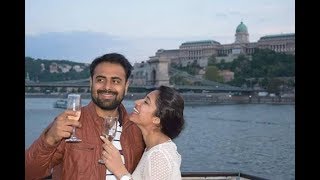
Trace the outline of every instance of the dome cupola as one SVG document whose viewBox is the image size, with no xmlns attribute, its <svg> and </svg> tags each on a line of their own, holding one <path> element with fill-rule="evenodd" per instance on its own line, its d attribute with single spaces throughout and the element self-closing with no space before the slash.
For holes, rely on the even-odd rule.
<svg viewBox="0 0 320 180">
<path fill-rule="evenodd" d="M 245 24 L 243 24 L 242 20 L 241 23 L 237 26 L 236 31 L 236 33 L 240 32 L 247 33 L 248 33 L 248 32 L 247 28 Z"/>
<path fill-rule="evenodd" d="M 241 21 L 241 23 L 237 26 L 236 30 L 235 39 L 235 43 L 249 43 L 249 35 L 248 30 L 246 25 Z"/>
</svg>

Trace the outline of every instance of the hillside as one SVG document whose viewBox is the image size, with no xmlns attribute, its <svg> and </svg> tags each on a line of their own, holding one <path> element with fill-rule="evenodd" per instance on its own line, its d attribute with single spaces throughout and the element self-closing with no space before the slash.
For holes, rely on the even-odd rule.
<svg viewBox="0 0 320 180">
<path fill-rule="evenodd" d="M 47 82 L 58 81 L 75 80 L 88 78 L 90 73 L 89 72 L 89 64 L 84 63 L 80 63 L 66 60 L 50 60 L 38 59 L 34 59 L 30 57 L 25 57 L 25 79 L 36 82 Z"/>
</svg>

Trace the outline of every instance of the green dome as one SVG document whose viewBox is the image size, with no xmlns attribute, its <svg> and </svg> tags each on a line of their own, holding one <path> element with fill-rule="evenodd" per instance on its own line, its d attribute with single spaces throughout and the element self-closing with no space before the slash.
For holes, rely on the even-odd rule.
<svg viewBox="0 0 320 180">
<path fill-rule="evenodd" d="M 245 24 L 244 25 L 242 21 L 237 27 L 236 29 L 236 33 L 241 32 L 248 33 L 248 32 L 247 28 Z"/>
</svg>

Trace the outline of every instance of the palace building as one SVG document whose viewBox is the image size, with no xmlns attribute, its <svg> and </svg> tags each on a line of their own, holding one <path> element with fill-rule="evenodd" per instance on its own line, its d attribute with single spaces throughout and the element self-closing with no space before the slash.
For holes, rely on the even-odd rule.
<svg viewBox="0 0 320 180">
<path fill-rule="evenodd" d="M 231 62 L 241 54 L 249 56 L 257 49 L 269 49 L 280 52 L 291 54 L 295 54 L 295 33 L 269 35 L 261 37 L 257 42 L 249 42 L 249 35 L 247 26 L 242 21 L 237 27 L 235 33 L 235 41 L 230 44 L 222 44 L 216 41 L 212 40 L 191 41 L 182 43 L 179 47 L 179 49 L 170 49 L 172 50 L 159 49 L 147 62 L 137 63 L 134 64 L 134 68 L 131 79 L 133 85 L 145 85 L 150 86 L 169 85 L 169 79 L 168 70 L 171 63 L 177 64 L 182 66 L 186 66 L 195 62 L 201 67 L 206 67 L 210 56 L 214 55 L 218 61 L 224 60 L 226 62 Z"/>
</svg>

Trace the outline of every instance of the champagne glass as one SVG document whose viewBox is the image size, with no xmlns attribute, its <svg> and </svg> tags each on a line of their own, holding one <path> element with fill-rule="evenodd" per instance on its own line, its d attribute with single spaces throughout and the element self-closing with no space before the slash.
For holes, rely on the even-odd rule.
<svg viewBox="0 0 320 180">
<path fill-rule="evenodd" d="M 67 109 L 70 110 L 74 111 L 78 111 L 80 112 L 81 106 L 81 98 L 80 94 L 69 94 L 68 96 Z M 73 127 L 73 130 L 71 135 L 70 138 L 69 138 L 64 141 L 69 142 L 79 142 L 82 140 L 77 137 L 76 137 L 75 133 L 76 129 L 77 128 Z M 79 116 L 75 117 L 74 116 L 70 117 L 67 118 L 78 121 L 80 117 L 80 113 L 79 114 Z"/>
<path fill-rule="evenodd" d="M 118 123 L 118 117 L 107 116 L 104 120 L 103 126 L 103 130 L 102 134 L 107 138 L 108 138 L 109 141 L 112 142 L 116 134 Z M 98 162 L 102 164 L 104 164 L 104 163 L 103 159 L 99 159 Z"/>
</svg>

